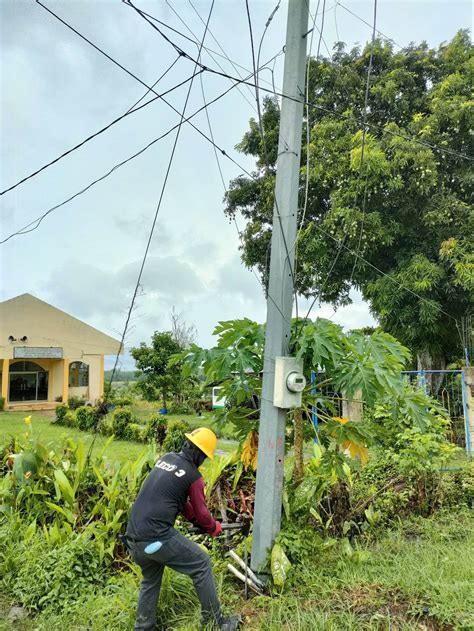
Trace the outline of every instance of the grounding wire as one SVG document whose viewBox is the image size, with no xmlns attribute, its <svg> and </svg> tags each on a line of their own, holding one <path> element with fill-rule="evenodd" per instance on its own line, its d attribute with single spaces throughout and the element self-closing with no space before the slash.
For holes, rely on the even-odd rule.
<svg viewBox="0 0 474 631">
<path fill-rule="evenodd" d="M 157 204 L 138 275 L 123 331 L 118 352 L 117 352 L 109 383 L 108 393 L 110 393 L 111 388 L 126 335 L 128 327 L 135 303 L 149 251 L 152 241 L 158 217 L 161 207 L 174 158 L 183 123 L 193 84 L 193 80 L 191 80 L 187 92 L 171 152 Z M 202 38 L 202 43 L 204 43 L 208 27 L 212 14 L 215 0 L 212 0 L 207 23 Z M 96 424 L 94 436 L 89 449 L 87 459 L 89 462 L 98 428 Z M 199 60 L 202 48 L 201 44 L 198 55 Z M 198 66 L 196 62 L 194 73 Z"/>
<path fill-rule="evenodd" d="M 139 102 L 143 99 L 150 90 L 137 101 L 134 105 L 121 115 L 96 132 L 87 137 L 79 143 L 64 152 L 27 176 L 26 176 L 7 188 L 0 192 L 0 196 L 16 188 L 27 181 L 38 175 L 45 170 L 58 162 L 83 146 L 91 140 L 97 137 L 128 116 L 135 113 L 156 101 L 161 99 L 166 95 L 181 87 L 187 83 L 198 74 L 202 74 L 202 69 L 196 73 L 164 92 L 155 96 L 148 101 L 141 105 L 137 106 Z M 177 60 L 176 59 L 157 81 L 154 85 L 165 76 L 170 69 L 174 66 Z"/>
</svg>

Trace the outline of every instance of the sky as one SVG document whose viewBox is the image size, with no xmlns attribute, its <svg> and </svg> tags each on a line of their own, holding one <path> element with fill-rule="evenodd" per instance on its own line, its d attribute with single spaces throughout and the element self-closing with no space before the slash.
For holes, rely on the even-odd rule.
<svg viewBox="0 0 474 631">
<path fill-rule="evenodd" d="M 27 291 L 119 339 L 121 335 L 174 142 L 173 132 L 71 202 L 51 213 L 36 230 L 0 245 L 0 301 Z M 0 83 L 1 111 L 0 184 L 2 190 L 34 171 L 127 111 L 147 90 L 32 0 L 0 0 Z M 126 342 L 127 348 L 149 340 L 155 330 L 169 330 L 172 307 L 197 328 L 199 345 L 213 345 L 212 331 L 218 321 L 247 316 L 263 323 L 266 313 L 265 299 L 257 277 L 240 263 L 238 230 L 224 214 L 224 191 L 212 145 L 188 124 L 182 126 Z M 179 115 L 159 99 L 123 120 L 64 159 L 0 198 L 0 240 L 77 192 L 178 123 Z M 176 51 L 132 9 L 119 0 L 43 0 L 48 7 L 150 86 L 176 60 Z M 450 39 L 461 28 L 472 28 L 473 4 L 468 0 L 378 0 L 377 28 L 401 46 L 425 40 L 434 47 Z M 233 76 L 253 67 L 244 0 L 216 0 L 205 43 L 214 53 L 203 51 L 203 63 L 215 69 L 219 64 Z M 220 161 L 225 184 L 254 164 L 235 150 L 256 110 L 253 90 L 244 87 L 231 91 L 208 109 L 214 142 L 235 159 L 238 165 L 221 156 Z M 350 46 L 370 39 L 373 2 L 348 0 L 338 3 L 328 0 L 325 5 L 322 53 L 326 54 L 338 39 Z M 212 1 L 137 1 L 138 6 L 181 32 L 201 38 Z M 316 305 L 311 316 L 329 317 L 348 328 L 375 324 L 368 307 L 355 291 L 352 304 L 334 313 L 331 305 Z M 232 85 L 228 79 L 205 73 L 194 81 L 186 112 L 192 113 L 211 100 Z M 282 2 L 267 31 L 260 56 L 265 62 L 283 50 L 288 3 Z M 278 0 L 249 1 L 254 35 L 257 42 Z M 191 77 L 194 63 L 181 57 L 156 87 L 162 92 Z M 165 97 L 178 111 L 183 107 L 189 82 Z M 169 31 L 178 45 L 195 57 L 197 49 L 194 44 Z M 275 86 L 280 87 L 284 60 L 281 54 L 274 64 Z M 203 111 L 192 120 L 209 137 L 208 122 Z M 298 298 L 300 314 L 309 306 L 305 298 Z M 124 369 L 134 367 L 127 354 L 121 362 Z M 262 86 L 271 79 L 270 71 L 261 72 Z M 315 24 L 321 28 L 323 0 Z M 319 4 L 313 0 L 310 5 L 313 16 Z M 224 54 L 239 66 L 231 66 Z"/>
</svg>

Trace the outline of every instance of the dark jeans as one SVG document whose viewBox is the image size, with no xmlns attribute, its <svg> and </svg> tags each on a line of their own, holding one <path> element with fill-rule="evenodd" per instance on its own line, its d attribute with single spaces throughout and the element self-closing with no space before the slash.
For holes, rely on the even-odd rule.
<svg viewBox="0 0 474 631">
<path fill-rule="evenodd" d="M 140 586 L 136 620 L 135 631 L 148 631 L 154 629 L 156 624 L 156 608 L 159 596 L 164 568 L 166 566 L 191 577 L 201 605 L 203 624 L 213 619 L 217 623 L 221 616 L 220 604 L 216 592 L 209 555 L 196 544 L 174 530 L 172 536 L 164 540 L 162 546 L 157 552 L 150 554 L 145 553 L 144 549 L 149 542 L 133 542 L 129 540 L 130 552 L 135 562 L 141 567 L 143 578 Z"/>
</svg>

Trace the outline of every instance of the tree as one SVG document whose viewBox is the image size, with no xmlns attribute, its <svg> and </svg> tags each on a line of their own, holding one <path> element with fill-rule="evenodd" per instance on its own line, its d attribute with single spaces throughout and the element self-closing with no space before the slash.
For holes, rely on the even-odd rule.
<svg viewBox="0 0 474 631">
<path fill-rule="evenodd" d="M 183 348 L 188 348 L 196 341 L 197 331 L 194 324 L 187 324 L 183 319 L 182 314 L 176 312 L 174 305 L 170 313 L 171 329 L 172 338 Z"/>
<path fill-rule="evenodd" d="M 171 332 L 154 332 L 150 346 L 143 342 L 137 347 L 131 349 L 131 354 L 136 363 L 137 375 L 142 377 L 135 386 L 141 391 L 146 400 L 153 401 L 161 399 L 165 408 L 170 397 L 178 398 L 183 386 L 183 379 L 181 375 L 181 368 L 179 364 L 169 367 L 168 363 L 171 356 L 182 351 L 183 347 L 174 339 Z"/>
<path fill-rule="evenodd" d="M 472 199 L 472 162 L 458 154 L 474 154 L 470 131 L 472 118 L 471 81 L 474 59 L 468 31 L 461 31 L 449 42 L 432 51 L 425 43 L 394 52 L 391 44 L 378 40 L 371 46 L 346 51 L 342 42 L 336 45 L 331 59 L 310 60 L 308 103 L 304 128 L 299 221 L 302 225 L 297 245 L 298 261 L 295 277 L 297 292 L 339 305 L 348 304 L 351 287 L 359 288 L 383 328 L 405 343 L 428 369 L 433 362 L 440 368 L 459 355 L 459 338 L 455 322 L 474 309 L 474 255 L 472 249 L 474 222 Z M 270 245 L 279 116 L 278 100 L 266 97 L 262 119 L 264 143 L 255 119 L 250 121 L 250 127 L 237 149 L 257 159 L 252 179 L 241 175 L 230 183 L 226 199 L 226 212 L 230 217 L 240 212 L 248 222 L 243 235 L 242 258 L 247 266 L 257 266 L 264 283 L 268 284 L 268 249 Z M 371 51 L 374 57 L 369 92 L 368 130 L 364 137 L 362 126 L 365 87 Z M 308 179 L 307 209 L 303 219 L 306 175 Z M 306 131 L 309 126 L 310 143 L 306 148 Z M 308 173 L 306 166 L 306 149 L 310 157 Z M 353 255 L 358 252 L 368 263 Z M 381 275 L 374 267 L 393 278 Z"/>
</svg>

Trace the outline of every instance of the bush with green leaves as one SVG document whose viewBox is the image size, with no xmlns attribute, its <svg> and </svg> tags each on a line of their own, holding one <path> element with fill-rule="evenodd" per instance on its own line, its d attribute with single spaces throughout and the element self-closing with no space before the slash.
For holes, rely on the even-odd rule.
<svg viewBox="0 0 474 631">
<path fill-rule="evenodd" d="M 113 411 L 112 420 L 113 432 L 117 438 L 122 439 L 126 437 L 128 425 L 133 422 L 133 418 L 132 411 L 128 408 L 117 408 Z"/>
<path fill-rule="evenodd" d="M 5 397 L 1 396 L 0 397 L 0 411 L 3 411 L 5 406 Z"/>
<path fill-rule="evenodd" d="M 130 396 L 123 395 L 121 396 L 112 397 L 112 401 L 115 406 L 120 407 L 128 407 L 132 405 L 133 403 L 133 398 Z"/>
<path fill-rule="evenodd" d="M 99 422 L 98 427 L 98 432 L 102 435 L 106 436 L 110 436 L 114 434 L 114 429 L 112 416 L 106 415 L 107 416 L 102 416 Z"/>
<path fill-rule="evenodd" d="M 126 440 L 138 442 L 144 442 L 146 429 L 141 425 L 137 423 L 132 422 L 127 425 L 125 430 L 124 437 Z"/>
<path fill-rule="evenodd" d="M 169 422 L 167 427 L 166 436 L 163 442 L 163 450 L 166 452 L 179 452 L 186 438 L 185 433 L 191 432 L 191 426 L 183 420 Z"/>
<path fill-rule="evenodd" d="M 20 565 L 10 587 L 11 595 L 28 608 L 34 610 L 50 609 L 59 612 L 77 599 L 78 593 L 95 590 L 106 580 L 106 568 L 95 540 L 88 534 L 70 535 L 57 545 L 48 544 L 44 536 L 40 533 L 23 546 Z"/>
<path fill-rule="evenodd" d="M 68 399 L 68 405 L 71 410 L 77 410 L 79 407 L 84 406 L 85 402 L 85 398 L 83 397 L 71 396 Z"/>
<path fill-rule="evenodd" d="M 166 435 L 167 427 L 167 422 L 166 415 L 152 414 L 149 418 L 147 422 L 145 433 L 146 440 L 152 441 L 156 443 L 157 445 L 162 446 Z"/>
<path fill-rule="evenodd" d="M 94 426 L 96 421 L 96 410 L 91 406 L 82 406 L 77 408 L 76 413 L 76 423 L 78 428 L 82 431 L 87 431 L 92 430 Z"/>
<path fill-rule="evenodd" d="M 171 404 L 169 409 L 169 413 L 174 415 L 185 414 L 193 414 L 194 410 L 190 402 L 184 401 L 179 403 L 175 402 Z"/>
<path fill-rule="evenodd" d="M 55 413 L 55 424 L 62 425 L 66 425 L 65 420 L 65 418 L 70 409 L 68 405 L 64 403 L 60 403 L 60 404 L 56 406 Z"/>
</svg>

